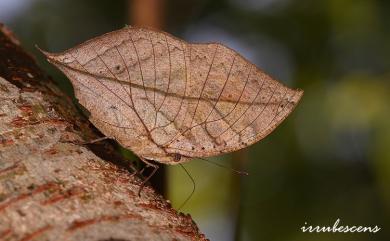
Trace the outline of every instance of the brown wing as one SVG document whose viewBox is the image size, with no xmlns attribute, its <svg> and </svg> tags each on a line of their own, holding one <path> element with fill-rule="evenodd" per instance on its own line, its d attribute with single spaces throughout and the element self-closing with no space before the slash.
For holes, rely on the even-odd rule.
<svg viewBox="0 0 390 241">
<path fill-rule="evenodd" d="M 60 54 L 46 54 L 49 60 L 59 67 L 72 81 L 78 99 L 91 113 L 91 119 L 103 133 L 114 138 L 140 156 L 162 162 L 172 163 L 175 152 L 189 157 L 212 156 L 240 149 L 262 139 L 280 124 L 297 104 L 304 91 L 290 89 L 266 75 L 234 51 L 220 44 L 189 44 L 166 33 L 137 28 L 125 28 L 93 39 Z"/>
</svg>

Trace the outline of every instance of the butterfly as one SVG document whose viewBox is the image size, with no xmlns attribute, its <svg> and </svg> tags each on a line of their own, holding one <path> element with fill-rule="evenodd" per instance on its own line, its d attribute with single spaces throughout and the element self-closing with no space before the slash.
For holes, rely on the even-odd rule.
<svg viewBox="0 0 390 241">
<path fill-rule="evenodd" d="M 292 111 L 303 95 L 303 91 L 290 89 L 266 74 L 235 51 L 221 44 L 215 43 L 202 44 L 188 43 L 167 33 L 148 29 L 128 26 L 122 29 L 99 36 L 61 53 L 50 53 L 43 51 L 48 61 L 60 69 L 72 82 L 77 99 L 90 113 L 90 120 L 106 137 L 114 139 L 124 147 L 132 151 L 148 165 L 154 167 L 153 173 L 159 168 L 151 160 L 165 164 L 179 164 L 193 159 L 214 156 L 235 151 L 253 144 L 270 134 Z"/>
</svg>

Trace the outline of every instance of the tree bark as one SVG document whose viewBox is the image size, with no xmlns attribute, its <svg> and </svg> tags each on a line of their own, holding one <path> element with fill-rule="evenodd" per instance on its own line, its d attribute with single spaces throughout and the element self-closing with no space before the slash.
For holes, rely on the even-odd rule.
<svg viewBox="0 0 390 241">
<path fill-rule="evenodd" d="M 0 240 L 176 240 L 206 240 L 189 215 L 178 213 L 170 206 L 169 201 L 165 200 L 150 187 L 144 187 L 140 198 L 137 193 L 141 180 L 134 175 L 134 168 L 117 154 L 113 145 L 107 141 L 86 146 L 79 143 L 101 137 L 100 133 L 83 117 L 72 103 L 37 66 L 31 56 L 25 53 L 12 33 L 0 24 Z"/>
</svg>

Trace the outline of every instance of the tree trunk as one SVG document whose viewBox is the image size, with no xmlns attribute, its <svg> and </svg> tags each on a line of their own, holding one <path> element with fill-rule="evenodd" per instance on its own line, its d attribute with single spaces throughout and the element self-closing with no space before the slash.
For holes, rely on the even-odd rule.
<svg viewBox="0 0 390 241">
<path fill-rule="evenodd" d="M 37 66 L 32 58 L 22 50 L 17 39 L 4 26 L 0 24 L 0 240 L 176 240 L 205 240 L 190 216 L 179 213 L 172 209 L 169 203 L 148 186 L 143 189 L 140 198 L 137 193 L 141 180 L 133 174 L 134 168 L 116 153 L 113 145 L 107 141 L 86 146 L 79 143 L 101 137 L 100 133 L 80 114 L 72 103 Z"/>
</svg>

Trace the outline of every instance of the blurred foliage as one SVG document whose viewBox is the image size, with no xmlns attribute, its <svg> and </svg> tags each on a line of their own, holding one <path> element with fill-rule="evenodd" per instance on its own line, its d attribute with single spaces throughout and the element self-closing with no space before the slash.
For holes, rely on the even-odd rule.
<svg viewBox="0 0 390 241">
<path fill-rule="evenodd" d="M 247 161 L 233 160 L 230 155 L 216 159 L 219 164 L 237 166 L 237 161 L 251 174 L 247 177 L 238 177 L 227 170 L 216 167 L 198 159 L 185 165 L 195 179 L 197 192 L 182 210 L 192 214 L 205 233 L 213 240 L 231 240 L 235 237 L 239 240 L 388 240 L 390 219 L 390 47 L 390 1 L 368 0 L 317 0 L 266 0 L 262 1 L 248 0 L 166 0 L 166 30 L 179 36 L 190 39 L 205 35 L 209 41 L 231 41 L 230 36 L 248 48 L 248 53 L 256 53 L 250 58 L 273 77 L 288 76 L 279 81 L 287 82 L 290 87 L 305 89 L 305 95 L 296 109 L 275 132 L 246 151 Z M 24 45 L 32 51 L 60 85 L 70 93 L 70 85 L 60 73 L 43 61 L 42 56 L 33 48 L 34 44 L 54 52 L 63 50 L 92 37 L 124 26 L 127 22 L 127 2 L 123 1 L 25 0 L 28 7 L 7 22 L 21 39 Z M 375 234 L 334 234 L 330 233 L 316 234 L 301 233 L 300 228 L 306 222 L 311 225 L 332 226 L 338 217 L 344 225 L 381 226 L 382 230 Z M 191 192 L 192 184 L 181 167 L 170 167 L 169 196 L 177 208 Z M 221 39 L 217 39 L 217 31 L 207 31 L 207 25 L 226 33 Z M 280 74 L 290 68 L 287 74 Z"/>
</svg>

